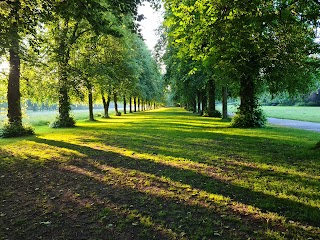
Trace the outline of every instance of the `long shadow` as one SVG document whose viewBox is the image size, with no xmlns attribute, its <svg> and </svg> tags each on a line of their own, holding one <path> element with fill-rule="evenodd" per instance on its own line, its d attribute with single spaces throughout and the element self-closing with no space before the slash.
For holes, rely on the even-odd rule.
<svg viewBox="0 0 320 240">
<path fill-rule="evenodd" d="M 162 165 L 146 159 L 144 161 L 124 156 L 120 157 L 118 153 L 107 152 L 90 148 L 86 146 L 81 146 L 69 143 L 61 142 L 53 140 L 45 140 L 38 138 L 34 138 L 33 140 L 38 143 L 44 143 L 49 145 L 72 149 L 80 152 L 97 161 L 101 164 L 105 164 L 117 168 L 124 168 L 138 170 L 142 172 L 149 173 L 159 177 L 165 177 L 177 182 L 183 181 L 182 182 L 195 188 L 204 190 L 210 193 L 219 194 L 231 198 L 236 201 L 254 206 L 259 208 L 264 212 L 275 212 L 292 220 L 304 222 L 317 227 L 320 221 L 320 209 L 315 207 L 310 206 L 288 199 L 277 197 L 232 184 L 231 182 L 225 181 L 198 173 L 194 170 L 188 170 L 166 165 Z M 81 161 L 77 163 L 80 167 L 82 163 L 86 165 L 86 161 Z"/>
<path fill-rule="evenodd" d="M 231 153 L 242 158 L 247 158 L 243 149 L 250 149 L 250 155 L 253 155 L 247 160 L 261 163 L 265 163 L 276 166 L 286 166 L 290 168 L 294 166 L 295 162 L 299 162 L 301 158 L 305 157 L 300 148 L 297 148 L 297 141 L 268 139 L 256 136 L 239 136 L 213 132 L 213 130 L 222 128 L 209 127 L 211 132 L 204 131 L 195 133 L 196 129 L 192 129 L 188 131 L 182 131 L 175 129 L 169 129 L 164 123 L 162 128 L 160 123 L 153 126 L 155 127 L 141 128 L 137 128 L 133 125 L 124 129 L 109 129 L 108 133 L 112 135 L 112 139 L 108 139 L 107 144 L 121 146 L 125 146 L 125 143 L 130 143 L 131 150 L 138 151 L 141 149 L 141 141 L 144 140 L 143 145 L 144 150 L 152 152 L 156 151 L 159 146 L 163 147 L 161 152 L 166 155 L 173 156 L 177 155 L 177 151 L 181 150 L 184 153 L 177 157 L 192 159 L 197 159 L 196 162 L 207 162 L 199 156 L 195 156 L 194 152 L 209 152 L 210 150 L 214 154 L 219 154 L 227 157 Z M 313 170 L 316 169 L 320 170 L 320 165 L 315 165 L 309 160 L 303 162 L 304 167 L 309 167 Z M 178 136 L 184 139 L 183 145 L 174 146 L 174 151 L 170 151 L 175 143 L 173 138 Z M 211 146 L 196 143 L 196 139 L 203 139 L 209 142 L 214 142 Z M 318 162 L 314 151 L 310 151 L 310 159 L 314 159 Z M 282 148 L 292 145 L 290 152 L 283 152 Z M 97 133 L 96 137 L 103 140 L 106 135 Z M 240 150 L 237 145 L 229 144 L 231 142 L 241 143 Z M 183 150 L 189 147 L 195 150 L 193 152 Z M 153 138 L 155 135 L 160 137 L 160 139 Z M 194 143 L 190 142 L 191 139 L 195 139 Z M 143 129 L 143 134 L 138 131 Z M 276 148 L 279 152 L 274 152 Z M 172 136 L 171 140 L 168 136 Z M 272 146 L 270 143 L 272 140 Z"/>
<path fill-rule="evenodd" d="M 269 239 L 264 236 L 264 229 L 269 227 L 258 222 L 253 224 L 249 219 L 233 219 L 220 216 L 224 213 L 217 210 L 212 210 L 199 206 L 190 206 L 179 200 L 154 196 L 129 188 L 109 184 L 95 178 L 99 173 L 86 169 L 91 175 L 86 175 L 82 173 L 72 171 L 50 164 L 41 169 L 41 174 L 26 172 L 21 172 L 18 179 L 8 178 L 6 183 L 12 194 L 16 194 L 15 198 L 5 203 L 0 220 L 0 237 L 7 239 L 24 240 L 39 239 L 120 239 L 204 239 L 214 239 L 217 234 L 222 235 L 224 239 L 246 239 L 253 236 L 260 239 Z M 9 208 L 14 208 L 15 212 L 10 212 Z M 38 189 L 33 192 L 29 187 Z M 33 202 L 33 204 L 26 204 L 26 202 Z"/>
</svg>

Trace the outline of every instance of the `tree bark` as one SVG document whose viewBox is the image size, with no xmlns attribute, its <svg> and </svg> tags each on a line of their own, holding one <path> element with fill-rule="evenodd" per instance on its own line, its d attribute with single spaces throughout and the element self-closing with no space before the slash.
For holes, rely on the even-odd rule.
<svg viewBox="0 0 320 240">
<path fill-rule="evenodd" d="M 207 112 L 209 117 L 213 117 L 214 115 L 215 109 L 216 111 L 215 104 L 215 82 L 213 80 L 209 80 L 207 83 L 207 87 L 208 101 L 208 110 Z"/>
<path fill-rule="evenodd" d="M 93 107 L 93 99 L 92 86 L 89 82 L 88 87 L 88 94 L 89 110 L 89 119 L 90 121 L 94 121 L 95 119 L 94 120 Z"/>
<path fill-rule="evenodd" d="M 228 117 L 228 109 L 227 104 L 228 94 L 228 90 L 226 86 L 225 86 L 223 87 L 222 88 L 222 109 L 223 119 L 227 119 Z"/>
<path fill-rule="evenodd" d="M 132 112 L 132 97 L 130 97 L 129 100 L 129 110 L 131 114 Z"/>
<path fill-rule="evenodd" d="M 137 104 L 136 97 L 134 97 L 134 112 L 137 112 Z"/>
<path fill-rule="evenodd" d="M 7 89 L 7 99 L 8 109 L 7 114 L 8 120 L 10 125 L 14 125 L 22 127 L 21 101 L 20 86 L 20 60 L 19 51 L 20 47 L 19 40 L 20 39 L 18 30 L 18 24 L 19 10 L 21 6 L 19 0 L 11 3 L 13 7 L 11 12 L 10 17 L 14 19 L 10 28 L 10 35 L 9 64 L 10 68 Z"/>
<path fill-rule="evenodd" d="M 203 115 L 207 113 L 207 97 L 205 93 L 203 91 L 202 93 L 202 114 L 200 115 Z"/>
<path fill-rule="evenodd" d="M 118 107 L 117 100 L 117 94 L 115 93 L 113 94 L 114 100 L 114 102 L 116 115 L 119 115 Z"/>
<path fill-rule="evenodd" d="M 140 99 L 138 97 L 138 104 L 137 102 L 138 108 L 139 113 L 140 111 Z"/>
<path fill-rule="evenodd" d="M 126 97 L 124 95 L 123 99 L 124 109 L 124 114 L 128 113 L 126 111 Z"/>
<path fill-rule="evenodd" d="M 22 126 L 22 116 L 21 112 L 20 93 L 20 59 L 18 51 L 19 47 L 19 40 L 17 39 L 12 39 L 12 45 L 9 51 L 10 53 L 10 60 L 9 58 L 10 69 L 8 83 L 7 95 L 8 107 L 8 111 L 7 115 L 9 122 L 9 124 L 12 124 Z M 18 34 L 17 31 L 16 34 Z"/>
<path fill-rule="evenodd" d="M 68 90 L 69 86 L 67 74 L 68 70 L 67 67 L 69 63 L 70 55 L 70 50 L 67 42 L 66 42 L 68 30 L 68 20 L 65 20 L 64 25 L 61 30 L 61 34 L 59 37 L 59 47 L 57 51 L 58 57 L 59 55 L 58 64 L 59 86 L 59 123 L 59 127 L 73 127 L 75 122 L 70 115 L 70 99 Z"/>
<path fill-rule="evenodd" d="M 202 111 L 201 110 L 201 93 L 199 90 L 197 93 L 198 110 L 199 111 L 197 111 L 200 115 Z"/>
<path fill-rule="evenodd" d="M 104 118 L 109 118 L 109 115 L 108 112 L 111 99 L 109 94 L 107 97 L 107 102 L 106 100 L 103 93 L 102 94 L 102 98 L 104 109 Z"/>
<path fill-rule="evenodd" d="M 196 113 L 197 111 L 197 109 L 196 96 L 193 100 L 193 113 Z"/>
<path fill-rule="evenodd" d="M 253 79 L 249 75 L 243 75 L 241 79 L 240 80 L 240 101 L 241 101 L 239 109 L 239 114 L 242 115 L 248 115 L 246 114 L 252 115 L 255 109 L 256 110 L 258 106 L 256 96 L 255 90 L 256 91 Z"/>
</svg>

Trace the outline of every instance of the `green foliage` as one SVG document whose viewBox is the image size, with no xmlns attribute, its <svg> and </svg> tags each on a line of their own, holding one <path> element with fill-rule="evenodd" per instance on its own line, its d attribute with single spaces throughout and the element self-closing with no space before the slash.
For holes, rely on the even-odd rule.
<svg viewBox="0 0 320 240">
<path fill-rule="evenodd" d="M 25 125 L 25 126 L 18 124 L 11 123 L 7 123 L 3 125 L 3 126 L 0 130 L 0 138 L 10 138 L 24 136 L 30 135 L 34 135 L 34 129 L 30 126 Z"/>
<path fill-rule="evenodd" d="M 240 114 L 239 111 L 233 118 L 231 124 L 232 127 L 239 128 L 250 128 L 255 127 L 259 128 L 264 127 L 267 121 L 266 117 L 261 109 L 258 108 L 251 112 L 244 113 Z"/>
<path fill-rule="evenodd" d="M 207 114 L 211 117 L 221 118 L 222 116 L 221 112 L 217 110 L 214 110 L 214 111 Z"/>
<path fill-rule="evenodd" d="M 51 123 L 50 122 L 50 127 L 53 128 L 64 128 L 75 127 L 75 123 L 76 123 L 73 117 L 69 116 L 68 118 L 62 118 L 59 116 L 57 116 L 55 120 Z"/>
<path fill-rule="evenodd" d="M 254 93 L 246 101 L 241 103 L 243 108 L 256 100 L 260 92 L 265 89 L 272 93 L 287 92 L 293 95 L 308 90 L 318 78 L 319 58 L 315 57 L 320 52 L 319 44 L 315 40 L 315 31 L 320 5 L 315 1 L 265 1 L 259 0 L 255 1 L 247 0 L 240 1 L 210 0 L 166 0 L 165 31 L 167 35 L 167 52 L 165 58 L 168 67 L 167 76 L 175 85 L 176 94 L 186 102 L 194 95 L 194 91 L 203 89 L 202 78 L 192 79 L 186 74 L 195 72 L 197 68 L 201 67 L 210 71 L 217 83 L 226 84 L 230 88 L 238 89 L 241 100 L 245 99 L 248 92 Z M 255 107 L 249 106 L 247 110 L 251 111 L 248 117 L 256 115 Z M 180 69 L 191 68 L 189 71 L 181 72 Z"/>
</svg>

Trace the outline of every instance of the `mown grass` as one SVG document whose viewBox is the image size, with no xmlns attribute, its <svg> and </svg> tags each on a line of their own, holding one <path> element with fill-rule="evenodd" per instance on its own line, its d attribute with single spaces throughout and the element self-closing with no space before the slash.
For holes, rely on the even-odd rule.
<svg viewBox="0 0 320 240">
<path fill-rule="evenodd" d="M 269 117 L 284 119 L 298 120 L 302 121 L 313 122 L 320 122 L 320 107 L 297 106 L 263 106 L 260 108 L 262 108 L 266 116 Z M 236 105 L 233 104 L 228 106 L 228 112 L 231 113 L 235 113 L 237 109 Z M 220 112 L 222 108 L 221 104 L 218 104 L 217 108 Z"/>
<path fill-rule="evenodd" d="M 229 123 L 217 119 L 203 118 L 177 108 L 171 108 L 104 119 L 94 122 L 80 121 L 74 129 L 50 129 L 44 126 L 36 128 L 37 136 L 15 139 L 0 139 L 0 239 L 126 239 L 318 239 L 320 234 L 320 164 L 319 151 L 310 149 L 319 139 L 319 133 L 275 127 L 269 127 L 262 129 L 237 129 L 229 128 Z"/>
<path fill-rule="evenodd" d="M 315 122 L 320 122 L 320 107 L 314 107 L 294 106 L 263 106 L 262 108 L 267 116 L 270 117 L 286 119 L 290 119 L 297 120 Z"/>
<path fill-rule="evenodd" d="M 44 126 L 44 125 L 48 126 L 50 123 L 54 121 L 58 114 L 58 112 L 56 111 L 26 111 L 23 115 L 23 123 L 28 125 L 35 126 Z M 75 111 L 71 111 L 71 117 L 72 115 L 76 121 L 81 120 L 88 119 L 89 114 L 88 110 L 73 110 Z M 4 108 L 4 110 L 0 111 L 0 127 L 4 125 L 2 124 L 6 121 L 7 117 L 6 116 L 7 112 Z M 97 115 L 102 115 L 103 113 L 103 109 L 94 109 L 94 114 Z M 110 110 L 110 115 L 114 115 L 115 114 L 114 110 Z"/>
</svg>

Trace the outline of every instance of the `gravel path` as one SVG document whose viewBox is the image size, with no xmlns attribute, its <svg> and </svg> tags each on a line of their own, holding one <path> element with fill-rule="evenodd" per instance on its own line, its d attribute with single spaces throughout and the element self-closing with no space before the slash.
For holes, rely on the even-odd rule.
<svg viewBox="0 0 320 240">
<path fill-rule="evenodd" d="M 292 120 L 284 119 L 272 118 L 268 118 L 268 122 L 271 124 L 283 126 L 294 128 L 302 129 L 311 131 L 320 132 L 320 123 L 307 122 L 303 121 Z"/>
</svg>

